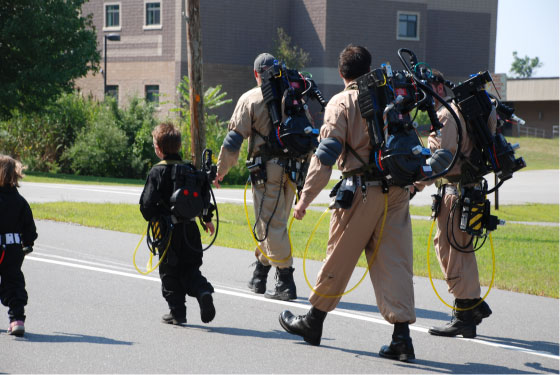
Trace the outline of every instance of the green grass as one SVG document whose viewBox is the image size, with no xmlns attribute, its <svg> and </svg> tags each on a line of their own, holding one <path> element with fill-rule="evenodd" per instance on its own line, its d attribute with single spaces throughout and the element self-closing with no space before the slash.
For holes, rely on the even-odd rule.
<svg viewBox="0 0 560 375">
<path fill-rule="evenodd" d="M 492 215 L 498 216 L 498 218 L 506 221 L 506 226 L 508 221 L 539 222 L 546 222 L 559 223 L 559 204 L 530 204 L 518 205 L 502 205 L 497 211 L 492 207 Z M 410 206 L 411 215 L 426 216 L 431 216 L 431 208 L 428 206 Z"/>
<path fill-rule="evenodd" d="M 85 176 L 56 173 L 36 172 L 29 171 L 25 173 L 24 181 L 27 182 L 55 183 L 74 184 L 108 185 L 144 186 L 146 180 L 138 179 L 131 179 L 117 178 L 103 177 Z"/>
<path fill-rule="evenodd" d="M 515 158 L 523 157 L 527 165 L 527 166 L 520 171 L 536 170 L 559 169 L 559 138 L 550 139 L 527 137 L 507 137 L 507 141 L 513 145 L 518 143 L 520 147 L 515 152 Z M 422 137 L 422 142 L 427 146 L 427 137 Z"/>
<path fill-rule="evenodd" d="M 559 272 L 558 246 L 559 242 L 558 228 L 511 224 L 500 228 L 493 234 L 496 273 L 494 283 L 496 288 L 549 297 L 558 298 Z M 146 223 L 141 216 L 137 205 L 123 204 L 103 204 L 64 202 L 31 204 L 35 218 L 77 223 L 82 225 L 139 234 L 145 231 Z M 220 221 L 219 234 L 216 245 L 252 251 L 255 246 L 249 231 L 243 206 L 230 204 L 219 204 Z M 414 274 L 420 276 L 428 276 L 427 259 L 427 244 L 431 221 L 413 220 L 414 262 Z M 312 230 L 322 212 L 309 211 L 303 221 L 294 221 L 290 234 L 295 257 L 303 257 L 306 243 Z M 558 221 L 558 205 L 527 205 L 525 206 L 503 206 L 499 213 L 510 211 L 511 218 L 536 218 L 540 221 Z M 313 237 L 307 256 L 308 259 L 320 260 L 324 258 L 328 236 L 329 214 L 327 214 Z M 477 254 L 481 284 L 489 285 L 492 275 L 492 255 L 488 242 Z M 430 255 L 432 275 L 435 278 L 443 278 L 432 246 Z M 208 243 L 211 237 L 203 233 L 203 242 Z M 254 220 L 252 207 L 248 207 L 250 219 Z M 366 266 L 363 256 L 358 265 Z"/>
</svg>

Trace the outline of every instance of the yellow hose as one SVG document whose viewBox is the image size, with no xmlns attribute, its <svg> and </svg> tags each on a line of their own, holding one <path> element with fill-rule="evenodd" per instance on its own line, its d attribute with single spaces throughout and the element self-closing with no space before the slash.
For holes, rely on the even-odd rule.
<svg viewBox="0 0 560 375">
<path fill-rule="evenodd" d="M 383 194 L 385 198 L 384 213 L 378 242 L 377 243 L 373 254 L 370 261 L 368 261 L 368 266 L 362 277 L 356 285 L 347 291 L 340 294 L 334 295 L 325 295 L 317 292 L 313 287 L 309 281 L 306 272 L 306 257 L 308 250 L 310 242 L 319 226 L 326 213 L 328 212 L 329 208 L 326 209 L 320 217 L 312 231 L 306 245 L 304 254 L 303 259 L 303 271 L 306 282 L 310 289 L 316 294 L 322 297 L 329 298 L 336 298 L 341 297 L 353 291 L 362 283 L 369 271 L 378 252 L 382 237 L 385 223 L 387 215 L 388 205 L 388 201 L 387 194 Z"/>
<path fill-rule="evenodd" d="M 275 260 L 266 255 L 259 245 L 252 228 L 249 217 L 247 205 L 246 194 L 249 183 L 247 180 L 244 191 L 244 206 L 246 217 L 247 223 L 252 237 L 258 249 L 265 258 L 274 263 L 282 263 L 288 260 L 292 257 L 293 249 L 291 241 L 290 234 L 291 229 L 294 219 L 294 217 L 291 218 L 288 228 L 288 237 L 290 245 L 290 252 L 289 256 L 283 259 L 279 260 Z M 295 191 L 295 187 L 292 185 L 290 180 L 287 180 L 290 181 L 290 185 Z M 297 201 L 297 193 L 296 195 L 296 203 Z"/>
<path fill-rule="evenodd" d="M 135 268 L 139 273 L 143 275 L 147 275 L 155 270 L 161 263 L 165 257 L 171 242 L 172 233 L 171 232 L 170 237 L 165 249 L 157 264 L 153 267 L 152 266 L 152 262 L 153 254 L 150 252 L 149 260 L 148 261 L 145 272 L 140 270 L 137 265 L 136 262 L 136 254 L 138 249 L 144 238 L 147 233 L 147 230 L 146 233 L 142 235 L 142 236 L 135 249 L 133 255 L 133 263 Z"/>
<path fill-rule="evenodd" d="M 488 295 L 492 287 L 494 281 L 495 271 L 495 253 L 491 233 L 488 234 L 490 242 L 491 247 L 492 259 L 492 276 L 490 284 L 486 293 L 479 301 L 472 306 L 465 308 L 460 308 L 452 306 L 444 301 L 437 291 L 434 285 L 432 278 L 430 263 L 430 256 L 431 238 L 435 222 L 435 219 L 434 219 L 431 226 L 428 239 L 427 252 L 427 263 L 430 282 L 435 293 L 441 302 L 445 305 L 454 310 L 459 311 L 465 311 L 473 309 L 484 301 Z"/>
</svg>

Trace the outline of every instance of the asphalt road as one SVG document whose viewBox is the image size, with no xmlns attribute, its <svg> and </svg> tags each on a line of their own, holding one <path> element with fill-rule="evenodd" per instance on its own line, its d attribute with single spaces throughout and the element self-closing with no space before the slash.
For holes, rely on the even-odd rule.
<svg viewBox="0 0 560 375">
<path fill-rule="evenodd" d="M 392 329 L 379 314 L 371 285 L 367 280 L 354 291 L 344 297 L 338 308 L 326 318 L 321 346 L 314 347 L 283 331 L 278 322 L 278 316 L 285 308 L 302 315 L 309 307 L 307 297 L 309 293 L 301 259 L 297 259 L 295 276 L 299 298 L 295 303 L 268 300 L 247 291 L 245 285 L 251 273 L 250 265 L 254 258 L 250 251 L 214 247 L 206 252 L 203 272 L 214 285 L 217 316 L 209 325 L 201 323 L 196 299 L 188 298 L 188 325 L 181 327 L 165 325 L 158 320 L 166 310 L 166 304 L 160 293 L 158 274 L 143 276 L 136 272 L 132 264 L 132 253 L 141 236 L 47 221 L 38 221 L 39 238 L 33 253 L 27 257 L 23 266 L 30 298 L 27 310 L 26 334 L 24 338 L 13 338 L 0 328 L 0 372 L 11 373 L 381 373 L 486 373 L 559 373 L 559 300 L 492 289 L 488 298 L 493 314 L 478 327 L 478 338 L 472 339 L 435 337 L 426 333 L 429 326 L 444 324 L 449 318 L 448 309 L 437 299 L 427 279 L 415 277 L 417 322 L 410 327 L 417 359 L 414 363 L 403 363 L 380 358 L 377 353 L 380 347 L 389 342 Z M 308 278 L 314 280 L 321 262 L 307 261 L 305 270 Z M 357 268 L 350 283 L 355 285 L 363 274 L 364 268 Z M 145 264 L 146 249 L 141 246 L 138 264 Z M 446 297 L 444 283 L 435 280 L 435 287 Z"/>
<path fill-rule="evenodd" d="M 303 263 L 301 259 L 295 259 L 295 276 L 299 299 L 295 302 L 284 302 L 265 299 L 249 292 L 246 287 L 254 258 L 251 251 L 214 247 L 206 252 L 203 272 L 215 287 L 216 319 L 209 324 L 201 323 L 196 299 L 188 298 L 188 324 L 183 327 L 160 324 L 160 316 L 167 312 L 157 273 L 144 276 L 134 270 L 132 254 L 141 236 L 47 221 L 38 221 L 39 238 L 32 254 L 27 257 L 23 266 L 30 298 L 27 309 L 26 336 L 20 339 L 6 335 L 5 326 L 0 325 L 0 373 L 365 373 L 559 373 L 559 302 L 554 299 L 492 289 L 487 299 L 494 313 L 479 326 L 477 339 L 433 337 L 426 332 L 431 325 L 444 325 L 449 319 L 449 309 L 438 300 L 428 279 L 415 277 L 415 291 L 417 322 L 410 327 L 417 359 L 414 363 L 395 362 L 378 357 L 378 349 L 389 342 L 392 330 L 379 313 L 369 278 L 343 298 L 338 308 L 326 318 L 321 347 L 309 346 L 297 337 L 285 333 L 278 323 L 278 314 L 287 307 L 298 315 L 310 309 L 307 300 L 310 290 L 306 279 L 313 283 L 321 263 L 314 261 Z M 32 203 L 58 200 L 137 203 L 141 188 L 23 183 L 20 191 Z M 517 202 L 558 203 L 558 171 L 550 172 L 520 172 L 499 192 L 505 199 L 508 186 L 515 187 L 517 192 L 543 188 L 538 194 L 519 194 Z M 221 202 L 243 203 L 243 191 L 220 189 L 217 193 Z M 434 285 L 447 302 L 451 302 L 443 282 L 435 280 Z M 366 269 L 356 268 L 348 288 L 359 282 Z M 147 250 L 142 242 L 137 264 L 145 265 Z M 273 286 L 274 278 L 271 272 L 268 285 Z M 418 202 L 418 198 L 429 194 L 424 192 L 412 200 Z M 546 195 L 547 202 L 539 201 Z M 508 256 L 498 251 L 497 256 Z"/>
</svg>

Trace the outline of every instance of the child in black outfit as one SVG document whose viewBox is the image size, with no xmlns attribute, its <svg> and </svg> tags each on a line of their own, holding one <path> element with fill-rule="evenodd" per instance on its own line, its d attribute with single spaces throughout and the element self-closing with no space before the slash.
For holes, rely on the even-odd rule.
<svg viewBox="0 0 560 375">
<path fill-rule="evenodd" d="M 212 294 L 214 290 L 212 286 L 200 272 L 203 253 L 200 232 L 196 221 L 188 220 L 173 224 L 171 236 L 171 242 L 165 258 L 159 267 L 159 272 L 162 283 L 162 293 L 168 304 L 170 312 L 162 317 L 164 323 L 179 325 L 186 322 L 186 295 L 197 298 L 200 307 L 201 319 L 205 324 L 211 322 L 215 315 Z M 140 210 L 143 216 L 147 221 L 162 216 L 171 217 L 170 200 L 173 193 L 173 184 L 172 175 L 173 165 L 182 162 L 179 152 L 181 145 L 181 135 L 174 125 L 169 123 L 161 123 L 152 132 L 155 153 L 162 161 L 154 166 L 149 172 L 145 186 L 140 198 Z M 209 231 L 212 236 L 215 229 L 211 220 L 212 212 L 202 217 L 205 225 L 205 231 Z M 203 186 L 201 192 L 209 192 L 210 187 L 208 182 L 207 186 Z"/>
<path fill-rule="evenodd" d="M 7 334 L 18 336 L 23 336 L 25 331 L 24 324 L 25 319 L 24 310 L 28 300 L 28 296 L 25 286 L 25 279 L 21 269 L 24 256 L 31 252 L 34 241 L 38 236 L 29 203 L 18 193 L 19 180 L 24 177 L 22 173 L 23 168 L 21 163 L 6 155 L 0 155 L 0 302 L 7 307 L 10 323 Z"/>
</svg>

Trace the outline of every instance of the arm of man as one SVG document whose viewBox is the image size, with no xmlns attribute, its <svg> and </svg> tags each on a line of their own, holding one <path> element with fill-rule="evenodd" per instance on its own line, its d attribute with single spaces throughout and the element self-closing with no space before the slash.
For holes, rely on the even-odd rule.
<svg viewBox="0 0 560 375">
<path fill-rule="evenodd" d="M 294 208 L 294 217 L 300 221 L 305 215 L 306 209 L 329 182 L 332 171 L 332 167 L 336 162 L 340 156 L 344 144 L 347 127 L 347 120 L 344 114 L 345 110 L 343 105 L 335 100 L 331 100 L 326 108 L 325 115 L 325 122 L 320 130 L 321 141 L 317 150 L 312 157 L 304 187 L 302 191 L 301 198 Z"/>
<path fill-rule="evenodd" d="M 252 131 L 252 113 L 251 106 L 245 94 L 239 100 L 237 104 L 228 126 L 228 132 L 222 144 L 217 163 L 217 174 L 214 183 L 215 187 L 220 188 L 219 184 L 232 167 L 237 163 L 239 157 L 240 149 L 244 140 L 250 136 Z"/>
</svg>

